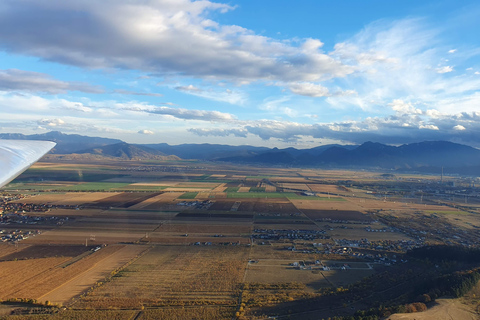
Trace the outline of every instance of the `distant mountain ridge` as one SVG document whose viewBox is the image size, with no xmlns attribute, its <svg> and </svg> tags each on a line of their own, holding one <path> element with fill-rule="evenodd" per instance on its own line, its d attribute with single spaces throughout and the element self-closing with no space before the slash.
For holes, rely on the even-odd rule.
<svg viewBox="0 0 480 320">
<path fill-rule="evenodd" d="M 443 141 L 427 141 L 423 142 L 403 145 L 397 147 L 371 142 L 367 142 L 359 146 L 349 146 L 346 148 L 342 146 L 334 145 L 329 146 L 320 153 L 312 154 L 309 148 L 297 156 L 285 150 L 274 150 L 258 155 L 247 157 L 232 157 L 217 159 L 220 161 L 268 164 L 280 164 L 293 166 L 297 165 L 304 166 L 351 167 L 357 167 L 395 169 L 405 168 L 410 169 L 422 167 L 453 167 L 480 166 L 480 150 L 464 145 Z"/>
<path fill-rule="evenodd" d="M 213 144 L 188 144 L 174 145 L 172 146 L 165 143 L 159 144 L 144 144 L 141 146 L 145 146 L 159 150 L 167 154 L 174 154 L 184 159 L 214 160 L 231 158 L 233 160 L 244 157 L 246 159 L 252 157 L 260 156 L 267 153 L 275 153 L 284 152 L 294 157 L 307 154 L 312 155 L 318 155 L 333 146 L 340 146 L 335 144 L 331 145 L 325 145 L 316 147 L 309 149 L 298 149 L 291 147 L 284 149 L 250 146 L 246 145 L 236 146 Z M 346 145 L 341 147 L 345 148 L 349 150 L 358 146 Z"/>
<path fill-rule="evenodd" d="M 91 148 L 83 151 L 75 152 L 78 154 L 88 154 L 109 157 L 117 158 L 127 160 L 180 160 L 180 158 L 176 156 L 172 155 L 167 155 L 157 150 L 143 146 L 130 144 L 123 142 L 114 144 L 100 147 Z"/>
<path fill-rule="evenodd" d="M 308 149 L 287 148 L 283 149 L 251 146 L 235 146 L 215 144 L 192 144 L 170 145 L 165 143 L 153 144 L 129 144 L 117 139 L 112 139 L 65 134 L 57 131 L 35 135 L 28 135 L 4 133 L 0 135 L 0 139 L 23 139 L 56 141 L 57 145 L 52 153 L 67 155 L 73 159 L 96 159 L 104 157 L 123 159 L 145 160 L 152 159 L 174 160 L 179 159 L 195 159 L 211 161 L 220 161 L 245 164 L 329 168 L 371 168 L 428 172 L 439 172 L 441 167 L 447 168 L 449 172 L 480 176 L 480 150 L 465 145 L 444 141 L 427 141 L 397 146 L 393 146 L 372 142 L 366 142 L 361 145 L 324 145 Z"/>
<path fill-rule="evenodd" d="M 123 142 L 122 140 L 97 137 L 92 137 L 75 134 L 64 134 L 58 131 L 51 131 L 50 133 L 26 135 L 15 133 L 0 133 L 0 139 L 32 140 L 37 140 L 52 141 L 58 143 L 51 152 L 57 154 L 69 154 L 81 150 Z"/>
<path fill-rule="evenodd" d="M 190 159 L 209 160 L 231 156 L 249 156 L 268 151 L 272 149 L 265 147 L 257 147 L 245 145 L 243 146 L 235 146 L 215 144 L 193 144 L 169 145 L 165 143 L 158 144 L 140 144 L 143 146 L 158 150 L 164 153 L 176 155 L 183 159 Z"/>
</svg>

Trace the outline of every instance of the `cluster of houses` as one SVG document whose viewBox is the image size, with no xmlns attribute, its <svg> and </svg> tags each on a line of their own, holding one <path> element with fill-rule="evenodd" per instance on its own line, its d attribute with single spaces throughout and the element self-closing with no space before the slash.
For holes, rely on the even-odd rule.
<svg viewBox="0 0 480 320">
<path fill-rule="evenodd" d="M 385 265 L 389 265 L 397 263 L 396 254 L 385 254 L 384 251 L 391 251 L 402 252 L 425 245 L 424 243 L 411 240 L 401 240 L 395 241 L 391 240 L 369 241 L 368 239 L 354 240 L 340 239 L 342 240 L 334 240 L 335 244 L 329 243 L 313 243 L 311 248 L 309 248 L 304 245 L 296 245 L 285 247 L 285 249 L 291 251 L 299 253 L 349 256 L 354 259 L 364 259 L 373 262 Z"/>
<path fill-rule="evenodd" d="M 195 201 L 182 201 L 177 203 L 177 206 L 181 206 L 192 207 L 192 208 L 205 210 L 209 208 L 214 202 L 210 200 L 199 201 L 197 200 Z"/>
<path fill-rule="evenodd" d="M 215 245 L 232 246 L 238 246 L 242 244 L 239 242 L 223 242 L 219 243 L 205 242 L 193 242 L 195 243 L 191 243 L 191 245 L 198 246 L 210 246 Z"/>
<path fill-rule="evenodd" d="M 336 223 L 347 224 L 371 224 L 377 222 L 376 220 L 352 220 L 338 219 L 334 219 L 326 217 L 325 218 L 321 218 L 315 219 L 315 221 L 322 222 Z"/>
<path fill-rule="evenodd" d="M 27 239 L 28 237 L 33 236 L 42 233 L 38 230 L 34 231 L 32 231 L 18 230 L 18 229 L 13 231 L 0 230 L 0 233 L 2 242 L 16 242 Z"/>
<path fill-rule="evenodd" d="M 16 213 L 37 212 L 47 212 L 53 206 L 46 204 L 31 204 L 23 203 L 7 202 L 2 204 L 2 210 L 0 210 L 4 213 L 13 213 L 18 214 Z"/>
<path fill-rule="evenodd" d="M 20 214 L 32 212 L 47 212 L 53 209 L 78 209 L 78 205 L 55 205 L 42 203 L 38 204 L 28 203 L 8 202 L 6 201 L 0 204 L 0 214 L 5 214 L 9 213 L 16 214 Z"/>
<path fill-rule="evenodd" d="M 205 169 L 204 167 L 190 166 L 181 167 L 171 166 L 138 166 L 134 167 L 124 167 L 120 169 L 126 171 L 147 172 L 180 172 L 195 171 L 201 169 Z"/>
<path fill-rule="evenodd" d="M 7 202 L 19 200 L 28 197 L 26 194 L 14 194 L 4 193 L 1 195 L 0 202 L 0 206 L 3 206 L 3 204 L 7 203 Z"/>
<path fill-rule="evenodd" d="M 31 216 L 22 214 L 8 213 L 0 216 L 0 224 L 6 225 L 15 224 L 38 225 L 40 224 L 45 225 L 62 225 L 70 219 L 67 217 L 62 217 L 52 216 L 48 217 L 44 216 Z"/>
<path fill-rule="evenodd" d="M 389 251 L 404 252 L 424 245 L 424 241 L 406 240 L 382 240 L 370 241 L 365 238 L 360 240 L 342 239 L 336 239 L 335 242 L 336 246 L 350 248 L 359 248 L 375 250 Z"/>
<path fill-rule="evenodd" d="M 395 232 L 395 230 L 393 228 L 387 227 L 379 229 L 372 228 L 371 226 L 367 226 L 366 228 L 365 226 L 365 231 L 370 232 Z"/>
<path fill-rule="evenodd" d="M 420 214 L 415 219 L 413 224 L 408 218 L 390 220 L 386 216 L 384 223 L 389 225 L 393 230 L 403 233 L 416 240 L 422 242 L 426 242 L 431 240 L 438 241 L 451 245 L 478 246 L 478 239 L 480 236 L 480 230 L 477 228 L 460 228 L 439 217 L 435 214 L 429 215 Z"/>
<path fill-rule="evenodd" d="M 307 230 L 285 229 L 255 229 L 253 234 L 251 236 L 252 239 L 271 240 L 281 240 L 285 239 L 292 240 L 308 240 L 323 239 L 327 239 L 330 237 L 325 235 L 326 231 L 322 230 Z"/>
<path fill-rule="evenodd" d="M 311 261 L 305 261 L 301 260 L 303 261 L 294 262 L 290 264 L 290 266 L 298 270 L 316 270 L 329 271 L 333 269 L 342 270 L 346 270 L 351 268 L 351 266 L 350 265 L 346 263 L 342 264 L 337 264 L 327 265 L 323 263 L 319 260 Z"/>
</svg>

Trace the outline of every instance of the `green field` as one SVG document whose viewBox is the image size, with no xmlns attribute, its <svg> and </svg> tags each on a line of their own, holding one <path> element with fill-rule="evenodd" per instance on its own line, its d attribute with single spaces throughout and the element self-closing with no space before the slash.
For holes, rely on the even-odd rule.
<svg viewBox="0 0 480 320">
<path fill-rule="evenodd" d="M 103 182 L 85 182 L 87 183 L 83 183 L 75 185 L 63 187 L 58 188 L 58 190 L 73 191 L 110 191 L 113 189 L 117 189 L 125 187 L 131 184 L 129 183 L 123 183 Z"/>
<path fill-rule="evenodd" d="M 128 185 L 123 187 L 117 188 L 115 188 L 115 190 L 122 191 L 159 191 L 168 188 L 167 186 L 158 186 L 140 185 Z"/>
<path fill-rule="evenodd" d="M 192 185 L 190 186 L 167 186 L 163 188 L 178 189 L 201 189 L 210 190 L 214 188 L 210 187 L 201 187 Z"/>
<path fill-rule="evenodd" d="M 441 211 L 431 210 L 427 210 L 429 211 L 425 211 L 425 212 L 433 214 L 452 214 L 457 215 L 468 214 L 468 213 L 463 211 L 457 210 L 447 210 Z"/>
<path fill-rule="evenodd" d="M 246 179 L 257 180 L 268 179 L 274 176 L 246 176 Z"/>
<path fill-rule="evenodd" d="M 56 190 L 60 188 L 56 185 L 44 184 L 40 184 L 20 183 L 11 183 L 4 187 L 5 190 Z M 63 188 L 63 187 L 59 187 L 61 188 Z"/>
<path fill-rule="evenodd" d="M 189 182 L 203 182 L 220 183 L 226 183 L 235 182 L 232 180 L 226 180 L 222 178 L 216 179 L 213 177 L 214 178 L 202 179 L 190 179 Z"/>
<path fill-rule="evenodd" d="M 278 198 L 299 199 L 308 200 L 331 201 L 347 201 L 342 198 L 329 197 L 307 196 L 299 195 L 295 193 L 289 192 L 253 192 L 247 193 L 227 192 L 227 198 L 268 198 L 266 199 L 274 198 Z"/>
<path fill-rule="evenodd" d="M 87 182 L 83 183 L 70 185 L 64 185 L 44 184 L 40 183 L 36 184 L 30 183 L 12 183 L 6 186 L 4 190 L 45 190 L 68 191 L 111 191 L 115 189 L 130 190 L 139 190 L 143 191 L 143 189 L 135 188 L 126 188 L 130 183 L 123 183 L 101 182 Z"/>
<path fill-rule="evenodd" d="M 227 187 L 224 191 L 224 192 L 229 193 L 236 193 L 239 189 L 239 187 Z"/>
<path fill-rule="evenodd" d="M 75 169 L 62 169 L 40 168 L 31 168 L 16 179 L 17 182 L 31 182 L 32 179 L 38 181 L 39 177 L 45 181 L 61 181 L 84 182 L 99 182 L 107 179 L 125 177 L 126 175 L 113 169 L 100 169 L 96 168 L 95 170 L 83 168 Z"/>
<path fill-rule="evenodd" d="M 185 192 L 185 193 L 178 197 L 177 199 L 195 199 L 195 198 L 198 194 L 198 192 Z"/>
<path fill-rule="evenodd" d="M 212 176 L 209 174 L 204 174 L 204 175 L 197 177 L 194 179 L 192 179 L 192 181 L 194 180 L 201 181 L 205 181 L 203 180 L 208 179 Z"/>
<path fill-rule="evenodd" d="M 276 192 L 266 193 L 256 192 L 250 193 L 244 192 L 246 193 L 231 192 L 227 192 L 227 198 L 249 198 L 253 199 L 254 198 L 284 198 L 292 194 L 296 195 L 292 193 L 282 193 Z"/>
<path fill-rule="evenodd" d="M 299 199 L 306 200 L 314 200 L 325 201 L 340 202 L 347 201 L 343 198 L 339 197 L 325 197 L 313 196 L 309 196 L 299 195 L 295 193 L 289 193 L 288 199 L 293 200 Z"/>
</svg>

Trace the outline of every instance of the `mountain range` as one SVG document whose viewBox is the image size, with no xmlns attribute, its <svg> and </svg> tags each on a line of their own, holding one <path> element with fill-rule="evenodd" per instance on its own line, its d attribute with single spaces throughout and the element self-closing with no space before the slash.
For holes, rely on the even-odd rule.
<svg viewBox="0 0 480 320">
<path fill-rule="evenodd" d="M 427 172 L 439 172 L 442 166 L 450 173 L 458 173 L 470 175 L 480 175 L 480 150 L 465 145 L 444 141 L 427 141 L 397 146 L 393 146 L 372 142 L 366 142 L 361 145 L 325 145 L 307 149 L 286 148 L 284 149 L 248 146 L 234 146 L 214 144 L 193 144 L 169 145 L 165 143 L 155 144 L 129 144 L 120 140 L 86 136 L 65 134 L 56 131 L 43 134 L 28 135 L 4 133 L 0 135 L 0 139 L 16 139 L 47 140 L 57 142 L 57 146 L 51 153 L 68 155 L 75 154 L 76 157 L 113 158 L 128 160 L 164 160 L 193 159 L 262 165 L 334 168 L 375 168 L 401 170 L 411 170 Z"/>
<path fill-rule="evenodd" d="M 109 157 L 117 158 L 125 160 L 180 160 L 179 156 L 171 155 L 167 155 L 160 151 L 155 149 L 150 148 L 145 146 L 129 144 L 124 142 L 114 144 L 96 147 L 84 150 L 77 151 L 76 154 L 88 154 Z"/>
<path fill-rule="evenodd" d="M 70 154 L 80 150 L 84 150 L 101 146 L 104 146 L 124 142 L 118 139 L 114 139 L 95 137 L 91 137 L 74 134 L 64 134 L 58 131 L 52 131 L 47 133 L 41 134 L 26 135 L 15 133 L 0 133 L 0 139 L 32 140 L 37 140 L 52 141 L 57 143 L 56 147 L 50 152 L 56 154 Z"/>
</svg>

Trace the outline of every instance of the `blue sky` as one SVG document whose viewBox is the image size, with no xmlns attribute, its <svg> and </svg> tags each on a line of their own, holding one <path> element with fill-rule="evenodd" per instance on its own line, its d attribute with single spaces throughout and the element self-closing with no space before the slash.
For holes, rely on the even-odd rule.
<svg viewBox="0 0 480 320">
<path fill-rule="evenodd" d="M 476 1 L 286 1 L 263 1 L 113 0 L 96 1 L 92 0 L 4 0 L 0 5 L 0 131 L 29 134 L 53 131 L 116 138 L 133 143 L 213 143 L 306 148 L 329 143 L 361 143 L 366 141 L 399 144 L 430 140 L 447 140 L 480 147 L 480 41 L 478 37 L 480 8 Z"/>
</svg>

